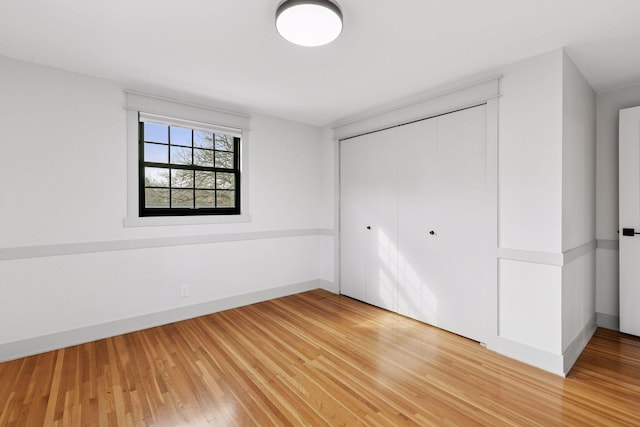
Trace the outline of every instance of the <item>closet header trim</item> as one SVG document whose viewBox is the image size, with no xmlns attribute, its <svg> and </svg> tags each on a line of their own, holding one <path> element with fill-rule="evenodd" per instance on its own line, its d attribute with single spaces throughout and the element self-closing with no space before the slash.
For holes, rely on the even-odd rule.
<svg viewBox="0 0 640 427">
<path fill-rule="evenodd" d="M 500 76 L 457 88 L 439 92 L 433 92 L 420 99 L 410 101 L 401 105 L 395 105 L 388 110 L 380 112 L 351 121 L 342 123 L 333 128 L 335 140 L 343 140 L 365 134 L 425 119 L 484 104 L 489 100 L 500 96 Z"/>
</svg>

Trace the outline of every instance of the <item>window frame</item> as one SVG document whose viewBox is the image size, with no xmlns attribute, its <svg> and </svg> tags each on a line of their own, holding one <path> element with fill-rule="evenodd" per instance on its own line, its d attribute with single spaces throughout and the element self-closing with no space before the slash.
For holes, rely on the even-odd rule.
<svg viewBox="0 0 640 427">
<path fill-rule="evenodd" d="M 146 227 L 208 225 L 242 223 L 248 223 L 252 221 L 250 206 L 249 184 L 250 180 L 250 116 L 244 113 L 232 111 L 198 103 L 197 104 L 134 91 L 124 90 L 125 102 L 123 107 L 126 114 L 126 177 L 121 181 L 126 188 L 126 198 L 125 215 L 122 223 L 125 228 L 134 227 Z M 197 124 L 212 126 L 223 131 L 235 131 L 241 134 L 240 151 L 240 167 L 241 181 L 238 187 L 241 191 L 240 213 L 232 215 L 140 216 L 139 207 L 139 114 L 147 114 L 170 118 L 174 123 L 182 123 L 187 127 Z"/>
<path fill-rule="evenodd" d="M 142 113 L 138 113 L 138 159 L 139 187 L 138 191 L 139 209 L 139 217 L 162 217 L 212 215 L 239 215 L 241 211 L 242 180 L 241 173 L 241 132 L 234 129 L 225 129 L 219 126 L 197 123 L 186 123 L 182 120 Z M 155 208 L 146 206 L 145 177 L 146 166 L 172 170 L 204 171 L 218 173 L 234 174 L 234 207 L 203 207 L 181 208 L 177 207 Z M 215 134 L 233 137 L 233 168 L 227 168 L 216 167 L 215 163 L 210 167 L 193 164 L 187 165 L 171 163 L 170 155 L 172 147 L 183 147 L 171 143 L 171 127 L 191 130 L 191 149 L 193 157 L 194 131 L 203 131 L 212 133 L 214 137 L 212 152 L 215 157 L 215 152 L 224 152 L 224 150 L 215 150 Z M 144 155 L 145 143 L 155 143 L 144 138 L 144 123 L 152 123 L 167 127 L 167 143 L 158 143 L 158 145 L 166 145 L 169 151 L 169 157 L 166 163 L 150 162 L 145 160 Z M 171 174 L 169 180 L 169 203 L 171 204 L 172 198 L 171 193 L 174 188 L 171 184 Z M 189 189 L 194 191 L 194 204 L 196 199 L 195 194 L 198 189 L 194 180 L 193 187 Z M 216 200 L 218 188 L 214 188 L 214 200 Z"/>
</svg>

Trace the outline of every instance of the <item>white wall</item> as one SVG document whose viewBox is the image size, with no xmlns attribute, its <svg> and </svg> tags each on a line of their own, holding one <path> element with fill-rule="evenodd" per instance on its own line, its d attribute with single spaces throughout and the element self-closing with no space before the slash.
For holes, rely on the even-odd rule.
<svg viewBox="0 0 640 427">
<path fill-rule="evenodd" d="M 569 57 L 564 53 L 563 58 L 563 113 L 562 178 L 562 250 L 567 251 L 595 240 L 595 185 L 596 181 L 595 166 L 596 124 L 596 94 Z"/>
<path fill-rule="evenodd" d="M 126 214 L 126 123 L 122 88 L 112 82 L 17 61 L 1 58 L 3 131 L 2 178 L 7 187 L 1 202 L 7 206 L 1 214 L 0 232 L 3 247 L 25 246 L 92 241 L 280 229 L 317 228 L 326 214 L 321 193 L 325 165 L 318 161 L 322 156 L 321 129 L 266 116 L 254 116 L 251 121 L 250 151 L 250 208 L 253 221 L 247 224 L 222 224 L 198 226 L 124 228 L 121 223 Z"/>
<path fill-rule="evenodd" d="M 618 140 L 619 110 L 640 105 L 640 85 L 628 87 L 597 94 L 597 145 L 596 168 L 597 174 L 596 197 L 596 232 L 598 247 L 596 252 L 597 272 L 597 287 L 596 310 L 598 314 L 598 325 L 618 330 L 619 308 L 618 247 Z"/>
<path fill-rule="evenodd" d="M 243 241 L 118 251 L 1 261 L 2 303 L 0 343 L 6 343 L 163 311 L 185 306 L 246 294 L 279 286 L 305 282 L 319 278 L 317 261 L 320 245 L 319 236 L 302 237 L 252 241 Z M 179 287 L 182 283 L 190 286 L 189 298 L 179 298 Z"/>
<path fill-rule="evenodd" d="M 506 67 L 503 71 L 499 115 L 499 178 L 499 214 L 499 247 L 544 252 L 560 252 L 562 233 L 562 156 L 562 50 L 556 50 Z"/>
<path fill-rule="evenodd" d="M 324 230 L 332 230 L 331 236 L 322 240 L 321 256 L 320 260 L 321 268 L 321 272 L 320 277 L 325 280 L 337 284 L 339 283 L 336 267 L 338 265 L 339 243 L 336 232 L 339 214 L 338 207 L 339 183 L 339 163 L 338 144 L 333 138 L 333 132 L 330 128 L 326 127 L 322 129 L 321 168 L 322 172 L 320 217 L 321 219 L 320 227 Z"/>
<path fill-rule="evenodd" d="M 499 116 L 499 239 L 498 338 L 490 348 L 559 374 L 568 370 L 594 330 L 595 316 L 595 94 L 573 63 L 561 48 L 508 66 L 503 69 Z"/>
<path fill-rule="evenodd" d="M 561 292 L 561 269 L 556 266 L 532 262 L 501 259 L 499 263 L 499 338 L 520 344 L 529 350 L 526 362 L 539 365 L 536 353 L 539 351 L 559 355 L 562 337 L 561 312 L 562 297 Z M 520 358 L 510 352 L 502 340 L 498 340 L 497 350 L 512 357 Z"/>
<path fill-rule="evenodd" d="M 499 247 L 498 334 L 500 338 L 497 343 L 498 351 L 511 355 L 507 340 L 526 347 L 533 354 L 528 362 L 536 365 L 535 351 L 558 355 L 561 351 L 561 306 L 562 278 L 560 266 L 537 261 L 537 254 L 557 254 L 561 252 L 562 232 L 562 50 L 557 50 L 507 66 L 503 74 L 499 114 Z"/>
<path fill-rule="evenodd" d="M 596 94 L 567 54 L 563 54 L 563 104 L 562 201 L 562 250 L 564 254 L 574 254 L 566 257 L 562 275 L 562 352 L 566 353 L 570 346 L 584 339 L 582 335 L 593 329 L 595 322 L 595 252 L 596 248 L 595 235 L 595 186 L 596 178 L 595 157 L 596 135 Z"/>
<path fill-rule="evenodd" d="M 10 348 L 0 359 L 19 355 L 19 342 L 28 339 L 184 307 L 269 290 L 275 295 L 316 285 L 333 286 L 317 279 L 333 280 L 331 267 L 326 260 L 333 258 L 332 213 L 326 209 L 333 171 L 332 152 L 318 128 L 260 115 L 252 116 L 249 136 L 250 223 L 143 227 L 123 227 L 127 198 L 127 145 L 123 87 L 113 82 L 0 57 L 0 187 L 0 350 Z M 82 244 L 75 254 L 39 257 L 43 250 L 51 254 L 74 243 Z M 197 239 L 210 236 L 210 243 L 177 245 L 175 238 Z M 130 244 L 137 249 L 112 251 L 100 250 L 113 242 L 121 249 Z M 179 298 L 179 286 L 190 285 L 190 297 Z M 215 242 L 217 235 L 223 235 L 231 242 Z M 82 253 L 87 244 L 96 249 L 94 253 Z M 84 338 L 94 338 L 89 330 Z M 299 288 L 280 288 L 300 284 Z"/>
</svg>

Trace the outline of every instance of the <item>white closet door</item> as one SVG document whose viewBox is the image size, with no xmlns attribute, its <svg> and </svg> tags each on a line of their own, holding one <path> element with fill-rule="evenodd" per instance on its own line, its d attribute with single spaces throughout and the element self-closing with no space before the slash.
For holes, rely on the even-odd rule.
<svg viewBox="0 0 640 427">
<path fill-rule="evenodd" d="M 397 143 L 393 132 L 387 131 L 354 138 L 341 142 L 341 190 L 340 222 L 341 255 L 340 272 L 341 293 L 382 308 L 395 311 L 397 306 Z"/>
<path fill-rule="evenodd" d="M 620 288 L 619 296 L 620 308 L 620 330 L 625 333 L 640 336 L 640 107 L 620 110 L 619 135 L 619 223 L 620 229 L 619 246 Z"/>
<path fill-rule="evenodd" d="M 436 196 L 438 217 L 436 230 L 438 259 L 438 326 L 442 328 L 477 341 L 486 342 L 486 312 L 487 254 L 492 252 L 491 240 L 487 234 L 487 213 L 485 208 L 486 186 L 486 106 L 481 106 L 438 117 L 438 182 Z"/>
<path fill-rule="evenodd" d="M 367 273 L 367 292 L 365 301 L 376 306 L 395 311 L 397 306 L 397 160 L 398 132 L 392 129 L 386 131 L 378 132 L 367 135 L 365 167 L 367 207 L 366 229 L 369 234 L 369 240 L 366 269 Z"/>
<path fill-rule="evenodd" d="M 366 300 L 366 260 L 368 241 L 370 234 L 365 228 L 365 222 L 367 218 L 367 190 L 366 170 L 364 161 L 366 150 L 366 136 L 346 140 L 340 144 L 340 189 L 341 193 L 340 214 L 340 250 L 341 254 L 340 275 L 341 293 L 360 300 Z"/>
<path fill-rule="evenodd" d="M 436 215 L 437 157 L 437 121 L 433 118 L 397 128 L 399 132 L 398 159 L 398 313 L 437 326 L 438 305 L 437 292 L 438 277 L 436 236 L 429 233 L 435 231 L 437 219 Z"/>
<path fill-rule="evenodd" d="M 486 106 L 481 106 L 343 141 L 341 147 L 341 293 L 434 325 L 480 342 L 486 342 L 487 277 L 495 257 L 495 236 L 489 236 L 489 221 L 486 200 Z"/>
</svg>

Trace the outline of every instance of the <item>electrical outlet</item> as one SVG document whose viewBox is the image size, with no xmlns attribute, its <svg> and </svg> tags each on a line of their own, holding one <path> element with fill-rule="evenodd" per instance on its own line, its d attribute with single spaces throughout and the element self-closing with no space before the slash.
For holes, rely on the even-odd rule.
<svg viewBox="0 0 640 427">
<path fill-rule="evenodd" d="M 189 286 L 187 285 L 182 285 L 180 288 L 180 295 L 182 298 L 190 296 L 189 295 Z"/>
</svg>

